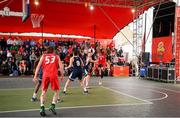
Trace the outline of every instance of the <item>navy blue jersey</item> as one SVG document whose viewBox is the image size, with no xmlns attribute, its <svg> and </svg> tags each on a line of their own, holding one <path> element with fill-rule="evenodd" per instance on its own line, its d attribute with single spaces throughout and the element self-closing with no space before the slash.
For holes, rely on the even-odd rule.
<svg viewBox="0 0 180 118">
<path fill-rule="evenodd" d="M 87 60 L 85 67 L 85 68 L 87 72 L 92 71 L 92 69 L 94 65 L 95 64 L 89 61 L 91 60 Z"/>
<path fill-rule="evenodd" d="M 81 59 L 80 57 L 75 56 L 74 59 L 73 64 L 73 68 L 72 72 L 69 77 L 70 80 L 73 81 L 77 78 L 80 80 L 82 80 L 82 73 L 83 73 L 81 65 L 82 64 Z"/>
<path fill-rule="evenodd" d="M 77 70 L 75 69 L 81 69 L 81 65 L 82 65 L 80 57 L 74 57 L 73 65 L 73 69 Z"/>
</svg>

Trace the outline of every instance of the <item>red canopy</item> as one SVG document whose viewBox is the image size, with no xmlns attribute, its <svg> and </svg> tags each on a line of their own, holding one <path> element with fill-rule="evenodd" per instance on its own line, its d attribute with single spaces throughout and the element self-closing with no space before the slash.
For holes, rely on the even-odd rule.
<svg viewBox="0 0 180 118">
<path fill-rule="evenodd" d="M 40 28 L 33 29 L 30 17 L 25 23 L 22 23 L 22 19 L 18 17 L 1 17 L 0 15 L 0 32 L 42 32 L 42 29 L 43 29 L 43 32 L 52 33 L 66 34 L 70 34 L 86 36 L 94 37 L 94 33 L 96 36 L 96 38 L 109 38 L 111 39 L 118 31 L 117 26 L 120 30 L 121 29 L 133 20 L 133 13 L 131 12 L 132 8 L 126 8 L 99 6 L 95 6 L 93 11 L 92 9 L 92 11 L 87 7 L 83 4 L 71 4 L 56 2 L 52 2 L 45 0 L 39 0 L 40 2 L 39 6 L 35 6 L 32 0 L 31 3 L 31 14 L 33 13 L 44 14 L 45 16 L 43 22 L 43 28 Z M 23 1 L 21 0 L 14 0 L 14 1 L 10 3 L 8 7 L 10 7 L 11 11 L 21 11 L 22 7 L 21 2 Z M 3 3 L 5 4 L 0 4 L 0 9 L 4 9 L 2 8 L 8 3 Z M 115 24 L 112 23 L 113 20 Z"/>
</svg>

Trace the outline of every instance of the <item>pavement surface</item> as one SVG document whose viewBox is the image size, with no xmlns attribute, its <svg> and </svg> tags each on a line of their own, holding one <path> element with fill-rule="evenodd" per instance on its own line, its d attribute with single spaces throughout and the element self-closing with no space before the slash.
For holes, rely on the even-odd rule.
<svg viewBox="0 0 180 118">
<path fill-rule="evenodd" d="M 57 109 L 57 116 L 60 117 L 180 117 L 180 84 L 166 83 L 136 78 L 122 78 L 104 77 L 102 86 L 113 90 L 117 92 L 118 95 L 118 91 L 119 92 L 133 97 L 147 101 L 149 101 L 145 104 L 123 105 L 101 106 L 81 107 L 65 108 L 61 108 Z M 9 77 L 0 77 L 0 89 L 12 89 L 27 88 L 31 88 L 33 87 L 32 78 L 31 76 L 27 77 L 15 77 L 17 78 Z M 22 111 L 4 112 L 0 112 L 0 117 L 39 117 L 39 110 L 29 110 L 27 111 Z M 98 78 L 91 78 L 90 85 L 93 86 L 98 86 Z M 79 86 L 77 81 L 75 81 L 71 86 L 75 87 Z M 55 117 L 53 115 L 47 111 L 47 117 L 51 116 Z"/>
</svg>

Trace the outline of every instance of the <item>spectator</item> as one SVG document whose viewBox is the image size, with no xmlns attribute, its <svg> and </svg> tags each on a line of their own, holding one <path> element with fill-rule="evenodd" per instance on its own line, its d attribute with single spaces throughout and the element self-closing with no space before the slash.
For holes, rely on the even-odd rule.
<svg viewBox="0 0 180 118">
<path fill-rule="evenodd" d="M 22 46 L 24 44 L 22 40 L 20 40 L 22 39 L 18 37 L 17 40 L 19 46 Z"/>
<path fill-rule="evenodd" d="M 14 58 L 12 58 L 12 59 L 8 61 L 8 66 L 9 72 L 9 76 L 13 76 L 13 73 L 16 69 L 17 71 L 17 69 Z"/>
<path fill-rule="evenodd" d="M 6 50 L 7 44 L 7 43 L 4 37 L 2 37 L 0 42 L 0 46 L 2 50 Z"/>
<path fill-rule="evenodd" d="M 13 41 L 10 36 L 7 41 L 7 48 L 10 49 L 11 45 L 12 47 Z"/>
<path fill-rule="evenodd" d="M 2 64 L 3 58 L 3 52 L 0 48 L 0 66 Z"/>
<path fill-rule="evenodd" d="M 24 51 L 26 52 L 30 52 L 30 45 L 25 45 L 25 47 Z"/>
<path fill-rule="evenodd" d="M 33 50 L 32 53 L 29 58 L 31 66 L 31 70 L 33 70 L 34 66 L 34 62 L 37 60 L 37 56 L 35 54 Z"/>
<path fill-rule="evenodd" d="M 24 45 L 28 45 L 29 47 L 30 43 L 30 40 L 28 38 L 25 42 L 24 40 Z"/>
<path fill-rule="evenodd" d="M 106 63 L 107 67 L 107 71 L 108 75 L 107 73 L 108 77 L 111 73 L 111 65 L 112 65 L 110 61 L 111 60 L 107 60 L 107 65 Z"/>
<path fill-rule="evenodd" d="M 16 64 L 17 68 L 19 64 L 22 59 L 22 54 L 19 50 L 17 54 L 15 54 Z"/>
<path fill-rule="evenodd" d="M 15 39 L 14 37 L 13 44 L 18 45 L 18 41 L 16 37 Z"/>
<path fill-rule="evenodd" d="M 9 71 L 7 62 L 5 61 L 3 61 L 0 67 L 1 71 L 2 74 L 5 75 L 9 75 Z"/>
<path fill-rule="evenodd" d="M 120 52 L 118 52 L 120 57 L 123 57 L 123 51 L 121 46 L 119 51 Z"/>
<path fill-rule="evenodd" d="M 7 52 L 7 59 L 12 58 L 12 54 L 8 49 Z"/>
<path fill-rule="evenodd" d="M 54 47 L 55 47 L 55 43 L 54 40 L 52 40 L 49 42 L 49 46 Z"/>
<path fill-rule="evenodd" d="M 20 61 L 19 68 L 20 74 L 23 75 L 25 74 L 26 70 L 26 64 L 25 60 L 21 60 L 23 61 Z"/>
<path fill-rule="evenodd" d="M 24 47 L 22 46 L 21 45 L 18 51 L 22 54 L 24 51 Z"/>
<path fill-rule="evenodd" d="M 49 41 L 46 39 L 45 38 L 43 45 L 45 46 L 49 46 Z"/>
<path fill-rule="evenodd" d="M 32 47 L 36 46 L 36 42 L 33 40 L 30 41 L 30 46 Z"/>
<path fill-rule="evenodd" d="M 1 50 L 0 53 L 0 60 L 5 61 L 7 59 L 7 55 L 5 51 Z"/>
<path fill-rule="evenodd" d="M 10 50 L 13 56 L 14 55 L 15 55 L 16 52 L 17 54 L 18 48 L 18 47 L 15 42 L 14 42 L 12 46 L 11 45 Z"/>
</svg>

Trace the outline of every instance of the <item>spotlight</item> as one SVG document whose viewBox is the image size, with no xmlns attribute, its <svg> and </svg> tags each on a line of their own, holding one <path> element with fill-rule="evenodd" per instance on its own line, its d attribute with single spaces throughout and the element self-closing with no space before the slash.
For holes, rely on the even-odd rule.
<svg viewBox="0 0 180 118">
<path fill-rule="evenodd" d="M 135 9 L 132 9 L 131 12 L 134 13 L 135 11 Z"/>
<path fill-rule="evenodd" d="M 89 6 L 90 10 L 94 10 L 94 6 L 92 5 Z"/>
<path fill-rule="evenodd" d="M 34 3 L 37 7 L 39 4 L 39 0 L 34 0 Z"/>
<path fill-rule="evenodd" d="M 84 4 L 86 8 L 88 7 L 88 3 L 86 1 L 85 4 Z"/>
</svg>

